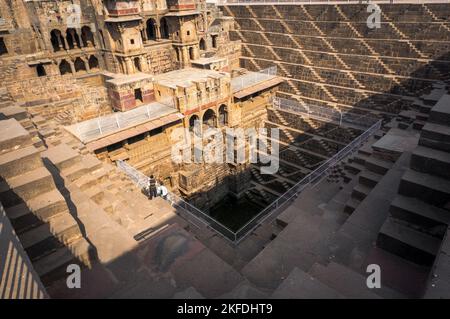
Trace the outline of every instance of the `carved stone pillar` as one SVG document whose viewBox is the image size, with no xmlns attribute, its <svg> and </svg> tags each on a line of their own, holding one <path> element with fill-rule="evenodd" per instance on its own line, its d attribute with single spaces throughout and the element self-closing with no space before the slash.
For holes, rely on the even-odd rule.
<svg viewBox="0 0 450 319">
<path fill-rule="evenodd" d="M 125 73 L 130 74 L 135 73 L 134 70 L 134 66 L 130 58 L 128 57 L 126 58 L 125 59 L 126 68 L 127 72 Z"/>
<path fill-rule="evenodd" d="M 76 72 L 75 67 L 73 61 L 69 61 L 68 63 L 69 63 L 71 70 L 72 74 L 75 74 Z"/>
</svg>

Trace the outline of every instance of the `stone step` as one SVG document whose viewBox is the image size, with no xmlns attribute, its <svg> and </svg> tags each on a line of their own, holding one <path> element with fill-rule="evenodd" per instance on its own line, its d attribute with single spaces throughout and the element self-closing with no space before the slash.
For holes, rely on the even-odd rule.
<svg viewBox="0 0 450 319">
<path fill-rule="evenodd" d="M 435 206 L 442 207 L 450 201 L 450 181 L 446 179 L 408 169 L 402 177 L 399 188 L 399 194 L 411 197 L 415 197 Z"/>
<path fill-rule="evenodd" d="M 372 188 L 365 186 L 361 184 L 357 184 L 353 189 L 351 196 L 353 198 L 362 201 L 368 196 L 372 189 Z"/>
<path fill-rule="evenodd" d="M 60 145 L 52 147 L 48 149 L 42 153 L 42 157 L 47 159 L 61 171 L 81 162 L 81 158 L 78 152 L 74 151 L 72 148 L 65 144 L 60 144 Z"/>
<path fill-rule="evenodd" d="M 38 137 L 33 137 L 32 140 L 33 144 L 32 145 L 40 151 L 40 152 L 46 149 L 42 140 Z"/>
<path fill-rule="evenodd" d="M 74 182 L 76 186 L 77 186 L 82 190 L 84 191 L 88 189 L 105 181 L 109 179 L 108 173 L 108 169 L 102 167 L 94 172 L 84 176 L 80 178 Z"/>
<path fill-rule="evenodd" d="M 85 166 L 89 171 L 93 171 L 98 169 L 102 167 L 103 163 L 95 156 L 91 154 L 87 154 L 82 156 L 82 161 Z"/>
<path fill-rule="evenodd" d="M 72 166 L 68 168 L 63 170 L 61 173 L 62 176 L 71 182 L 72 182 L 84 176 L 89 173 L 83 162 L 79 162 L 81 163 L 77 163 Z"/>
<path fill-rule="evenodd" d="M 413 122 L 413 129 L 421 131 L 422 129 L 426 123 L 426 121 L 417 120 Z"/>
<path fill-rule="evenodd" d="M 393 165 L 393 163 L 376 158 L 372 157 L 370 157 L 366 159 L 365 166 L 368 170 L 374 173 L 382 175 L 385 175 Z"/>
<path fill-rule="evenodd" d="M 94 249 L 84 238 L 80 238 L 69 245 L 69 247 L 65 246 L 60 247 L 51 253 L 33 263 L 34 268 L 44 284 L 47 285 L 51 282 L 60 278 L 67 276 L 66 267 L 70 264 L 77 264 L 81 266 L 85 265 L 89 266 L 96 260 Z"/>
<path fill-rule="evenodd" d="M 7 184 L 5 181 L 0 182 L 0 198 L 7 208 L 13 204 L 17 204 L 24 201 L 27 201 L 37 196 L 55 189 L 55 185 L 51 173 L 44 167 L 40 167 L 22 175 L 16 176 L 7 180 Z"/>
<path fill-rule="evenodd" d="M 47 138 L 51 137 L 55 135 L 55 130 L 51 128 L 41 128 L 43 129 L 39 129 L 39 133 L 42 137 Z"/>
<path fill-rule="evenodd" d="M 398 195 L 392 202 L 390 208 L 390 213 L 394 218 L 406 221 L 409 223 L 421 226 L 425 228 L 433 228 L 443 226 L 445 226 L 444 231 L 450 223 L 450 212 L 428 204 L 415 198 Z"/>
<path fill-rule="evenodd" d="M 39 115 L 32 117 L 31 121 L 37 125 L 41 125 L 44 124 L 47 120 L 43 117 L 40 115 Z"/>
<path fill-rule="evenodd" d="M 40 195 L 35 197 L 27 202 L 27 205 L 36 216 L 46 222 L 51 218 L 56 215 L 68 209 L 65 199 L 57 189 L 54 189 L 49 192 Z"/>
<path fill-rule="evenodd" d="M 352 174 L 356 175 L 360 173 L 362 171 L 366 170 L 365 166 L 362 165 L 354 162 L 350 162 L 352 163 L 348 163 L 344 164 L 344 168 L 350 172 Z"/>
<path fill-rule="evenodd" d="M 348 214 L 352 214 L 354 212 L 361 202 L 360 200 L 354 198 L 350 198 L 346 203 L 346 204 L 344 208 L 344 212 Z"/>
<path fill-rule="evenodd" d="M 367 156 L 371 156 L 372 152 L 372 151 L 371 147 L 367 145 L 363 145 L 362 147 L 358 149 L 358 154 L 359 154 Z"/>
<path fill-rule="evenodd" d="M 329 287 L 309 274 L 296 267 L 295 266 L 288 276 L 277 288 L 272 295 L 272 298 L 277 299 L 333 299 L 344 298 L 341 294 L 334 289 Z"/>
<path fill-rule="evenodd" d="M 419 145 L 420 145 L 440 150 L 450 152 L 450 126 L 447 126 L 428 122 L 422 129 L 421 134 L 419 141 Z"/>
<path fill-rule="evenodd" d="M 439 100 L 432 108 L 429 114 L 429 122 L 438 124 L 447 125 L 447 127 L 450 123 L 450 95 L 448 94 L 444 94 Z"/>
<path fill-rule="evenodd" d="M 45 193 L 34 198 L 27 203 L 23 203 L 10 207 L 6 211 L 17 233 L 23 232 L 36 226 L 48 221 L 49 219 L 58 214 L 67 211 L 67 206 L 65 200 L 56 188 L 55 190 Z"/>
<path fill-rule="evenodd" d="M 29 255 L 30 259 L 34 260 L 57 248 L 62 245 L 67 245 L 82 236 L 78 225 L 72 216 L 67 212 L 56 215 L 47 222 L 49 223 L 44 223 L 30 230 L 18 235 L 22 245 Z"/>
<path fill-rule="evenodd" d="M 105 194 L 104 190 L 100 187 L 94 187 L 85 191 L 86 195 L 96 203 L 99 204 L 101 203 L 105 196 Z"/>
<path fill-rule="evenodd" d="M 372 188 L 376 186 L 383 176 L 379 174 L 374 173 L 366 170 L 366 171 L 361 172 L 361 173 L 359 176 L 359 183 L 365 186 Z"/>
<path fill-rule="evenodd" d="M 41 160 L 39 151 L 33 146 L 28 146 L 23 148 L 22 148 L 0 155 L 0 176 L 4 178 L 10 178 L 24 173 L 30 171 L 34 170 L 43 165 Z"/>
<path fill-rule="evenodd" d="M 369 156 L 362 154 L 359 153 L 357 154 L 353 157 L 353 161 L 361 165 L 365 165 L 366 160 L 370 157 L 371 156 Z"/>
<path fill-rule="evenodd" d="M 0 112 L 2 114 L 7 118 L 13 118 L 17 120 L 17 121 L 21 121 L 27 119 L 28 119 L 28 114 L 25 108 L 21 107 L 17 105 L 11 105 L 1 109 Z"/>
<path fill-rule="evenodd" d="M 377 246 L 387 251 L 417 264 L 431 266 L 440 246 L 440 240 L 436 238 L 420 232 L 409 227 L 390 216 L 389 216 L 384 223 L 379 233 L 377 240 Z"/>
<path fill-rule="evenodd" d="M 366 277 L 363 276 L 347 267 L 341 265 L 334 262 L 331 262 L 326 266 L 316 263 L 311 267 L 309 274 L 327 286 L 333 289 L 346 298 L 369 299 L 377 299 L 381 297 L 374 293 L 366 286 Z"/>
<path fill-rule="evenodd" d="M 6 120 L 2 120 L 0 127 L 0 154 L 9 152 L 9 151 L 28 146 L 33 144 L 32 143 L 31 137 L 27 130 L 22 127 L 17 120 L 13 119 Z"/>
<path fill-rule="evenodd" d="M 20 234 L 37 226 L 42 225 L 43 221 L 39 219 L 36 215 L 35 216 L 24 202 L 20 204 L 16 205 L 9 208 L 5 209 L 6 213 L 12 224 L 16 233 L 16 234 Z"/>
<path fill-rule="evenodd" d="M 418 145 L 412 154 L 410 165 L 412 169 L 420 172 L 425 173 L 436 175 L 450 179 L 450 152 L 446 152 L 438 150 L 433 149 Z"/>
</svg>

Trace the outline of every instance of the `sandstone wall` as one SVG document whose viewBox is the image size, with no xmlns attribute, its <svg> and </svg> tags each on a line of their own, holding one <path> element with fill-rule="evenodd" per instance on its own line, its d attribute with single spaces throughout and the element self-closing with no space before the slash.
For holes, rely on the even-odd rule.
<svg viewBox="0 0 450 319">
<path fill-rule="evenodd" d="M 235 30 L 231 31 L 231 40 L 241 40 L 243 48 L 242 52 L 241 65 L 252 70 L 258 70 L 273 65 L 278 66 L 278 73 L 288 79 L 281 87 L 282 93 L 299 98 L 307 103 L 343 107 L 355 107 L 365 110 L 376 110 L 391 113 L 396 113 L 412 104 L 404 97 L 418 97 L 429 90 L 433 82 L 449 79 L 450 61 L 449 47 L 450 43 L 450 24 L 447 20 L 450 10 L 450 4 L 385 4 L 381 5 L 381 28 L 369 29 L 366 22 L 369 14 L 366 10 L 368 5 L 358 4 L 345 4 L 343 5 L 256 5 L 238 6 L 228 5 L 221 7 L 226 15 L 235 18 Z"/>
</svg>

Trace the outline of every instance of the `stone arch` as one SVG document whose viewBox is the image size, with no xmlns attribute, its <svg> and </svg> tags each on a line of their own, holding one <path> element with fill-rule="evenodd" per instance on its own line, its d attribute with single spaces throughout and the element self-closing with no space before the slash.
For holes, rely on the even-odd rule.
<svg viewBox="0 0 450 319">
<path fill-rule="evenodd" d="M 219 126 L 224 126 L 228 125 L 228 114 L 227 105 L 223 104 L 221 105 L 220 106 L 218 111 L 219 115 Z"/>
<path fill-rule="evenodd" d="M 200 38 L 199 45 L 200 50 L 204 50 L 202 51 L 206 50 L 206 42 L 203 37 L 201 40 Z"/>
<path fill-rule="evenodd" d="M 169 39 L 170 34 L 169 31 L 169 25 L 166 18 L 164 16 L 160 21 L 160 26 L 161 38 L 165 39 Z"/>
<path fill-rule="evenodd" d="M 40 77 L 48 75 L 46 73 L 46 72 L 45 68 L 43 64 L 40 64 L 36 65 L 36 71 L 38 76 Z"/>
<path fill-rule="evenodd" d="M 88 64 L 90 69 L 93 70 L 99 69 L 99 63 L 98 59 L 95 55 L 91 55 L 88 60 Z"/>
<path fill-rule="evenodd" d="M 65 46 L 64 40 L 62 36 L 61 31 L 57 29 L 53 29 L 50 33 L 50 39 L 54 52 L 56 52 L 62 49 L 66 49 Z"/>
<path fill-rule="evenodd" d="M 83 44 L 84 48 L 85 47 L 95 46 L 94 36 L 89 26 L 83 26 L 81 30 L 81 37 Z"/>
<path fill-rule="evenodd" d="M 72 72 L 71 66 L 70 66 L 69 62 L 68 62 L 64 59 L 60 62 L 59 66 L 60 74 L 62 75 L 67 74 L 71 74 Z"/>
<path fill-rule="evenodd" d="M 73 28 L 68 28 L 66 31 L 66 38 L 69 48 L 70 49 L 79 48 L 81 47 L 80 43 L 80 39 L 75 29 Z"/>
<path fill-rule="evenodd" d="M 202 122 L 203 126 L 214 127 L 216 126 L 216 114 L 213 109 L 209 109 L 205 111 L 202 118 Z"/>
<path fill-rule="evenodd" d="M 189 130 L 192 131 L 194 130 L 195 121 L 199 121 L 199 116 L 194 114 L 195 115 L 192 115 L 189 119 Z"/>
<path fill-rule="evenodd" d="M 212 46 L 213 48 L 217 48 L 217 39 L 218 35 L 213 35 L 211 36 Z"/>
<path fill-rule="evenodd" d="M 76 73 L 88 70 L 86 68 L 85 61 L 79 57 L 78 56 L 75 60 L 74 65 Z"/>
<path fill-rule="evenodd" d="M 146 29 L 147 39 L 150 40 L 156 40 L 156 21 L 153 19 L 151 18 L 147 20 L 146 25 Z"/>
<path fill-rule="evenodd" d="M 190 46 L 192 47 L 189 47 L 189 56 L 190 60 L 194 60 L 195 58 L 195 51 L 194 47 Z"/>
<path fill-rule="evenodd" d="M 135 57 L 133 60 L 134 65 L 135 69 L 135 71 L 137 71 L 142 72 L 142 67 L 140 62 L 140 58 L 139 57 Z"/>
</svg>

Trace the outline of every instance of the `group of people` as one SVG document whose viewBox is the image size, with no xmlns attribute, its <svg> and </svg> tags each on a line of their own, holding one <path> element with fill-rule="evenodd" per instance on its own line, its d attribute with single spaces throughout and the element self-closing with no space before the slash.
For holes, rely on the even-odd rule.
<svg viewBox="0 0 450 319">
<path fill-rule="evenodd" d="M 151 175 L 148 181 L 148 185 L 146 190 L 146 194 L 150 201 L 153 197 L 157 197 L 159 196 L 165 199 L 167 199 L 168 191 L 166 187 L 164 185 L 162 181 L 157 182 L 153 175 Z"/>
</svg>

